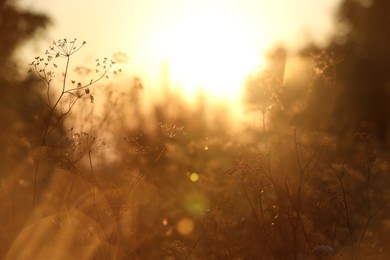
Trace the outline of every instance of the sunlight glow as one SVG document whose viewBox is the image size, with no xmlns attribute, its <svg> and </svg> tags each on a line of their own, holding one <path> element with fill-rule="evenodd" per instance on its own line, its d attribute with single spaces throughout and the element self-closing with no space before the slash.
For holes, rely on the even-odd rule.
<svg viewBox="0 0 390 260">
<path fill-rule="evenodd" d="M 161 99 L 161 71 L 162 63 L 166 63 L 169 70 L 169 86 L 181 92 L 192 100 L 197 93 L 202 90 L 209 96 L 236 100 L 240 94 L 240 87 L 245 76 L 263 64 L 264 51 L 276 44 L 282 43 L 295 50 L 305 45 L 309 40 L 323 45 L 327 43 L 333 32 L 333 16 L 340 0 L 300 0 L 294 1 L 276 0 L 272 1 L 262 0 L 245 0 L 241 1 L 229 0 L 190 0 L 186 1 L 174 0 L 158 1 L 154 0 L 134 1 L 118 0 L 116 4 L 96 3 L 91 0 L 79 1 L 74 0 L 62 1 L 26 0 L 17 3 L 28 9 L 46 13 L 52 18 L 55 25 L 50 31 L 50 37 L 79 37 L 91 44 L 89 48 L 93 48 L 87 57 L 93 57 L 97 54 L 126 53 L 125 57 L 115 55 L 119 59 L 130 63 L 122 67 L 125 73 L 130 74 L 129 78 L 136 76 L 142 78 L 146 91 L 151 91 L 156 99 Z M 31 49 L 18 52 L 21 58 L 33 56 Z M 94 11 L 89 13 L 87 20 L 85 12 L 94 4 Z M 107 14 L 115 14 L 106 19 Z M 69 20 L 69 13 L 73 15 Z"/>
<path fill-rule="evenodd" d="M 163 56 L 167 61 L 169 67 L 171 83 L 182 91 L 186 97 L 192 97 L 200 91 L 205 92 L 208 96 L 229 99 L 237 99 L 240 95 L 241 87 L 247 75 L 261 64 L 261 55 L 258 50 L 260 44 L 254 40 L 255 31 L 250 31 L 248 27 L 238 15 L 224 8 L 210 7 L 206 9 L 194 10 L 178 15 L 175 20 L 162 27 L 155 40 Z"/>
</svg>

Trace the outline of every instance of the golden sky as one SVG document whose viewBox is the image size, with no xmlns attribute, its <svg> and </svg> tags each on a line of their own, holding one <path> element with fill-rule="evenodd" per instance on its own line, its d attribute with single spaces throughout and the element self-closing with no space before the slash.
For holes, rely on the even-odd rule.
<svg viewBox="0 0 390 260">
<path fill-rule="evenodd" d="M 117 52 L 124 52 L 130 57 L 127 69 L 130 74 L 139 75 L 152 85 L 160 80 L 162 64 L 168 64 L 171 77 L 171 83 L 190 95 L 200 89 L 206 90 L 212 94 L 233 96 L 237 95 L 237 87 L 246 75 L 264 62 L 262 57 L 267 49 L 274 44 L 284 44 L 293 50 L 302 46 L 308 39 L 324 45 L 332 32 L 332 17 L 340 0 L 192 0 L 81 0 L 21 0 L 20 4 L 27 8 L 48 14 L 54 22 L 44 42 L 49 45 L 52 40 L 66 37 L 72 39 L 76 37 L 89 43 L 83 53 L 87 57 L 111 55 Z"/>
</svg>

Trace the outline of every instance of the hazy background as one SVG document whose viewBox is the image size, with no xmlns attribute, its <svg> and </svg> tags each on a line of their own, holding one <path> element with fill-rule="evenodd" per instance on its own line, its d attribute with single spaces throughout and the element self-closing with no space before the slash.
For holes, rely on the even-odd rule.
<svg viewBox="0 0 390 260">
<path fill-rule="evenodd" d="M 314 2 L 309 0 L 287 1 L 256 1 L 252 0 L 238 1 L 178 1 L 174 0 L 162 1 L 118 1 L 45 1 L 41 0 L 33 1 L 23 0 L 18 4 L 29 10 L 47 14 L 52 21 L 45 37 L 41 39 L 33 50 L 30 43 L 23 52 L 23 57 L 29 57 L 24 53 L 39 52 L 53 39 L 68 37 L 88 41 L 88 47 L 79 58 L 88 58 L 122 52 L 128 55 L 128 64 L 123 66 L 126 74 L 140 76 L 147 86 L 155 91 L 161 87 L 162 70 L 168 66 L 171 87 L 184 90 L 187 96 L 194 95 L 197 89 L 206 88 L 210 95 L 233 99 L 237 95 L 246 76 L 265 62 L 265 52 L 275 44 L 282 45 L 295 52 L 309 41 L 324 47 L 334 32 L 334 16 L 340 0 L 323 0 Z"/>
<path fill-rule="evenodd" d="M 0 257 L 36 259 L 294 259 L 387 259 L 389 255 L 390 213 L 389 175 L 390 113 L 390 2 L 385 0 L 301 1 L 163 1 L 99 1 L 0 1 L 0 201 L 0 242 Z M 77 37 L 77 44 L 88 43 L 71 57 L 69 70 L 65 71 L 67 56 L 52 59 L 55 78 L 51 82 L 35 65 L 45 66 L 47 47 L 66 36 L 68 45 Z M 104 57 L 115 60 L 115 65 L 108 78 L 85 88 L 61 94 L 61 90 L 88 83 L 103 72 Z M 52 101 L 59 97 L 58 106 Z"/>
</svg>

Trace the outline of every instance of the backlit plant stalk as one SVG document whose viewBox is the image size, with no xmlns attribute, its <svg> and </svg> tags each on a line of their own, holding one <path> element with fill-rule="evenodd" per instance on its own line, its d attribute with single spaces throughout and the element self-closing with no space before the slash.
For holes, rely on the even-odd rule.
<svg viewBox="0 0 390 260">
<path fill-rule="evenodd" d="M 106 58 L 102 60 L 97 59 L 95 72 L 97 77 L 86 83 L 78 82 L 74 80 L 68 80 L 71 57 L 81 49 L 86 43 L 84 40 L 81 45 L 76 45 L 77 39 L 69 41 L 65 38 L 54 42 L 46 51 L 43 57 L 39 56 L 35 57 L 34 61 L 30 64 L 31 67 L 29 71 L 34 73 L 46 83 L 46 94 L 47 104 L 50 111 L 45 126 L 42 138 L 41 146 L 35 168 L 34 175 L 33 211 L 35 211 L 37 192 L 37 176 L 39 168 L 40 158 L 42 154 L 43 148 L 46 144 L 48 138 L 57 126 L 71 111 L 73 107 L 80 98 L 87 96 L 93 104 L 94 100 L 94 97 L 91 92 L 90 87 L 99 81 L 104 78 L 108 78 L 108 74 L 115 62 Z M 57 70 L 58 66 L 54 61 L 65 57 L 66 62 L 63 72 L 63 77 L 59 94 L 52 100 L 56 94 L 52 87 L 53 80 L 56 75 L 55 70 Z M 60 111 L 58 118 L 52 122 L 54 118 L 55 112 L 59 110 L 60 106 L 63 102 L 65 97 L 69 97 L 68 103 L 64 111 Z M 118 73 L 114 70 L 114 74 Z M 66 87 L 70 85 L 72 87 Z"/>
</svg>

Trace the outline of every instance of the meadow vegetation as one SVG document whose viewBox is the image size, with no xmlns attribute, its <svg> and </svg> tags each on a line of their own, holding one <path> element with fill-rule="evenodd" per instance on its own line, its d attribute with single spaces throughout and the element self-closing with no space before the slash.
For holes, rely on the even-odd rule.
<svg viewBox="0 0 390 260">
<path fill-rule="evenodd" d="M 155 107 L 154 114 L 147 119 L 143 117 L 137 96 L 142 95 L 142 90 L 134 85 L 121 98 L 105 99 L 111 116 L 84 115 L 81 125 L 73 125 L 71 118 L 81 110 L 94 110 L 93 98 L 94 88 L 103 88 L 110 97 L 111 86 L 102 81 L 115 64 L 107 59 L 97 60 L 95 65 L 103 70 L 96 69 L 79 82 L 69 76 L 68 67 L 60 68 L 54 63 L 56 59 L 70 60 L 80 46 L 76 47 L 77 41 L 63 39 L 54 43 L 45 57 L 35 57 L 31 72 L 44 84 L 36 83 L 42 101 L 40 110 L 45 112 L 38 120 L 44 120 L 34 135 L 42 137 L 33 143 L 30 135 L 3 134 L 4 154 L 9 166 L 7 178 L 3 179 L 4 220 L 8 229 L 3 238 L 9 241 L 4 251 L 9 259 L 28 258 L 133 259 L 355 259 L 388 254 L 386 246 L 388 199 L 386 189 L 388 165 L 387 154 L 375 136 L 368 132 L 357 132 L 347 140 L 325 131 L 317 131 L 300 125 L 306 110 L 302 110 L 299 115 L 290 115 L 296 102 L 281 81 L 270 79 L 272 73 L 262 71 L 248 79 L 248 89 L 258 87 L 256 100 L 264 100 L 251 112 L 259 123 L 244 125 L 236 134 L 229 131 L 229 119 L 216 112 L 211 119 L 201 103 L 196 109 L 187 107 L 183 101 L 173 96 L 161 105 Z M 64 73 L 58 81 L 53 80 L 56 72 L 48 69 L 51 65 Z M 303 101 L 310 102 L 310 88 Z M 106 142 L 103 138 L 105 131 L 111 132 Z M 166 112 L 178 108 L 181 112 L 173 114 Z M 24 146 L 21 150 L 9 151 Z"/>
<path fill-rule="evenodd" d="M 138 77 L 128 88 L 119 88 L 111 78 L 120 72 L 120 65 L 107 58 L 93 60 L 92 68 L 71 64 L 73 56 L 82 51 L 86 43 L 75 39 L 54 41 L 42 55 L 33 58 L 30 75 L 22 80 L 0 76 L 4 100 L 1 105 L 0 156 L 2 176 L 0 180 L 1 215 L 0 256 L 6 259 L 384 259 L 390 255 L 389 182 L 389 157 L 387 140 L 380 135 L 371 121 L 361 120 L 341 130 L 333 125 L 340 118 L 334 116 L 343 87 L 337 71 L 350 61 L 340 52 L 309 48 L 301 54 L 308 65 L 304 72 L 308 81 L 285 81 L 272 71 L 263 70 L 249 77 L 246 84 L 248 113 L 255 121 L 234 128 L 223 107 L 215 107 L 201 98 L 193 108 L 174 93 L 170 93 L 145 116 L 142 108 L 145 98 Z M 13 59 L 7 57 L 1 65 L 2 73 L 13 71 L 5 64 Z"/>
</svg>

